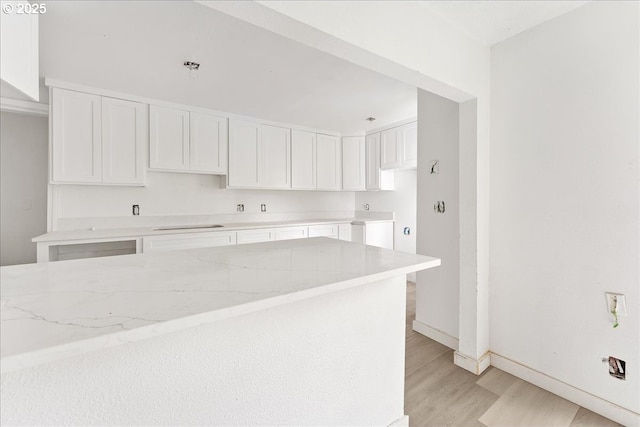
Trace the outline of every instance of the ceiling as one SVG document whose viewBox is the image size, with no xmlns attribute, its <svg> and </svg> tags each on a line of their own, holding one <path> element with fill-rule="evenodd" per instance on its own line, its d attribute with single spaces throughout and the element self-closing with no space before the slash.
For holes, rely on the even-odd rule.
<svg viewBox="0 0 640 427">
<path fill-rule="evenodd" d="M 476 1 L 424 1 L 419 3 L 439 15 L 453 26 L 464 32 L 474 39 L 485 45 L 489 46 L 514 36 L 519 33 L 588 3 L 588 1 L 541 1 L 529 0 L 507 1 L 495 1 L 478 0 Z"/>
</svg>

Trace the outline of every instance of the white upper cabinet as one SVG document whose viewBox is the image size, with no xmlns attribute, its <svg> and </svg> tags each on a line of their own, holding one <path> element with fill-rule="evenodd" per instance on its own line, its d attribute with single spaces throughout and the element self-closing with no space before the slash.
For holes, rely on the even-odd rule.
<svg viewBox="0 0 640 427">
<path fill-rule="evenodd" d="M 401 130 L 402 140 L 400 160 L 402 168 L 417 168 L 417 122 L 412 122 L 400 127 Z"/>
<path fill-rule="evenodd" d="M 380 139 L 381 135 L 380 132 L 368 135 L 367 134 L 365 143 L 366 147 L 366 190 L 394 190 L 395 184 L 395 173 L 391 170 L 381 171 L 380 164 L 380 156 L 381 152 L 380 147 Z"/>
<path fill-rule="evenodd" d="M 2 0 L 2 4 L 14 11 L 10 13 L 0 12 L 0 50 L 2 54 L 2 61 L 0 61 L 0 78 L 5 82 L 35 101 L 39 101 L 39 51 L 38 36 L 39 14 L 46 12 L 44 3 L 32 4 L 26 0 L 18 1 L 8 1 Z"/>
<path fill-rule="evenodd" d="M 393 128 L 381 132 L 380 141 L 380 164 L 382 169 L 391 169 L 400 167 L 399 149 L 399 145 L 397 128 Z"/>
<path fill-rule="evenodd" d="M 341 190 L 342 182 L 342 154 L 340 137 L 321 134 L 317 134 L 316 138 L 316 181 L 318 190 Z"/>
<path fill-rule="evenodd" d="M 228 186 L 242 188 L 291 189 L 291 131 L 287 128 L 266 125 L 250 121 L 230 119 L 229 146 L 229 173 Z"/>
<path fill-rule="evenodd" d="M 148 141 L 148 118 L 147 105 L 128 101 L 61 89 L 52 88 L 51 136 L 52 164 L 51 183 L 96 184 L 144 185 L 145 167 L 145 148 Z"/>
<path fill-rule="evenodd" d="M 342 146 L 343 182 L 342 189 L 350 191 L 361 191 L 365 190 L 365 137 L 344 137 L 342 140 Z"/>
<path fill-rule="evenodd" d="M 382 131 L 380 135 L 381 141 L 380 143 L 381 169 L 409 169 L 416 168 L 417 164 L 417 122 L 412 122 L 407 124 L 386 130 Z"/>
<path fill-rule="evenodd" d="M 144 184 L 145 170 L 146 166 L 145 153 L 148 140 L 148 110 L 147 105 L 135 102 L 103 97 L 102 104 L 102 182 L 114 184 Z"/>
<path fill-rule="evenodd" d="M 265 188 L 291 188 L 291 129 L 266 125 L 262 125 L 262 183 Z"/>
<path fill-rule="evenodd" d="M 189 169 L 189 111 L 150 105 L 150 168 L 155 169 L 181 171 Z"/>
<path fill-rule="evenodd" d="M 229 168 L 228 183 L 229 187 L 258 187 L 261 183 L 259 165 L 261 161 L 261 124 L 254 122 L 231 119 L 229 122 Z"/>
<path fill-rule="evenodd" d="M 316 133 L 298 130 L 291 130 L 291 187 L 294 189 L 316 189 Z"/>
<path fill-rule="evenodd" d="M 189 149 L 190 157 L 190 170 L 196 172 L 218 174 L 227 174 L 227 166 L 228 127 L 226 118 L 216 116 L 202 113 L 190 112 L 190 129 L 189 133 L 190 141 Z"/>
<path fill-rule="evenodd" d="M 168 171 L 215 174 L 226 174 L 228 135 L 226 118 L 202 113 L 173 108 L 150 105 L 150 168 Z"/>
<path fill-rule="evenodd" d="M 101 112 L 102 105 L 100 96 L 53 88 L 52 95 L 51 131 L 52 135 L 52 183 L 98 183 L 102 181 L 101 125 L 102 121 Z"/>
</svg>

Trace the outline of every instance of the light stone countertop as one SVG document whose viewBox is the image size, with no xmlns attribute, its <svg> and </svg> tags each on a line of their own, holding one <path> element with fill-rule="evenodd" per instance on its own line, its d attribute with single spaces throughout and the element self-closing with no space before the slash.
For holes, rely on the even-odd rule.
<svg viewBox="0 0 640 427">
<path fill-rule="evenodd" d="M 410 254 L 328 238 L 311 238 L 221 247 L 75 260 L 4 267 L 0 267 L 0 339 L 1 371 L 6 372 L 88 352 L 111 347 L 309 298 L 440 265 L 440 259 L 426 256 Z"/>
<path fill-rule="evenodd" d="M 93 230 L 89 229 L 54 231 L 33 238 L 31 242 L 57 242 L 83 240 L 120 238 L 158 235 L 175 234 L 231 231 L 285 227 L 290 226 L 313 225 L 331 224 L 340 223 L 352 223 L 359 224 L 379 222 L 390 222 L 394 220 L 388 219 L 356 218 L 296 220 L 274 221 L 268 222 L 233 223 L 222 223 L 223 227 L 215 228 L 180 229 L 170 230 L 154 230 L 154 227 L 103 228 Z"/>
</svg>

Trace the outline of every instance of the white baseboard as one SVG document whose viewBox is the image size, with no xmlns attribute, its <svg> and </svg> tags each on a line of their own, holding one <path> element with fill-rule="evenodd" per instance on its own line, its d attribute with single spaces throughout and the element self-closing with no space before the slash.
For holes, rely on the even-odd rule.
<svg viewBox="0 0 640 427">
<path fill-rule="evenodd" d="M 388 427 L 409 427 L 409 419 L 408 415 L 403 415 L 403 416 L 399 418 L 389 425 Z"/>
<path fill-rule="evenodd" d="M 443 332 L 418 321 L 414 320 L 412 324 L 412 328 L 414 331 L 426 336 L 454 350 L 458 349 L 459 342 L 458 338 L 453 337 Z"/>
<path fill-rule="evenodd" d="M 489 352 L 487 352 L 482 356 L 478 359 L 468 356 L 456 351 L 454 354 L 454 364 L 476 375 L 479 375 L 491 365 L 491 357 Z"/>
<path fill-rule="evenodd" d="M 519 363 L 494 353 L 491 353 L 491 365 L 506 372 L 568 400 L 603 416 L 626 426 L 640 426 L 640 414 L 634 412 L 563 382 Z"/>
</svg>

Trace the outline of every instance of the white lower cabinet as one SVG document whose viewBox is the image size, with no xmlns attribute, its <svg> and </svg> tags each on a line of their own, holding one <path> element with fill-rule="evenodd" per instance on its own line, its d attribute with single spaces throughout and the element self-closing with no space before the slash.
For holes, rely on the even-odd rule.
<svg viewBox="0 0 640 427">
<path fill-rule="evenodd" d="M 254 229 L 252 230 L 242 230 L 237 232 L 237 244 L 254 243 L 270 241 L 276 240 L 275 235 L 275 229 Z"/>
<path fill-rule="evenodd" d="M 299 227 L 287 227 L 279 228 L 275 229 L 275 240 L 286 240 L 306 238 L 308 237 L 308 226 L 301 226 Z"/>
<path fill-rule="evenodd" d="M 352 226 L 352 241 L 362 243 L 367 245 L 390 249 L 394 249 L 394 239 L 393 221 L 385 221 L 386 222 L 360 223 L 354 223 Z"/>
<path fill-rule="evenodd" d="M 214 232 L 203 232 L 179 234 L 173 234 L 153 236 L 145 236 L 142 240 L 142 253 L 161 251 L 202 248 L 207 247 L 215 247 L 232 245 L 236 245 L 236 232 L 229 232 L 218 231 Z"/>
<path fill-rule="evenodd" d="M 340 224 L 338 227 L 338 236 L 339 240 L 350 241 L 352 241 L 352 228 L 351 224 Z"/>
<path fill-rule="evenodd" d="M 308 226 L 308 237 L 323 237 L 338 238 L 339 234 L 338 224 L 326 224 L 321 225 Z"/>
</svg>

